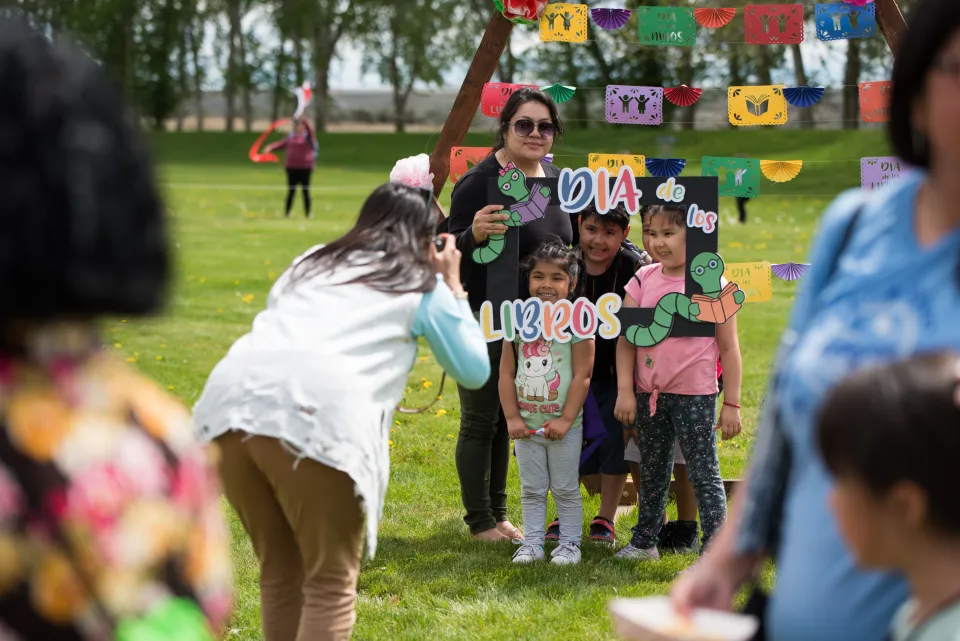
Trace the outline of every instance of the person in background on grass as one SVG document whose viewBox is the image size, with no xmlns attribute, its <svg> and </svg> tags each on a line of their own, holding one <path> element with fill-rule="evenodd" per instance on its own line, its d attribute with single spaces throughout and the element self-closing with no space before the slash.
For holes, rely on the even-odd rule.
<svg viewBox="0 0 960 641">
<path fill-rule="evenodd" d="M 470 304 L 476 318 L 486 297 L 488 266 L 472 261 L 473 250 L 491 247 L 490 237 L 506 233 L 507 227 L 502 222 L 509 218 L 502 206 L 489 204 L 490 181 L 499 178 L 511 163 L 529 178 L 559 177 L 560 169 L 544 159 L 563 130 L 556 104 L 546 93 L 530 88 L 521 88 L 512 94 L 501 112 L 493 152 L 459 178 L 452 192 L 448 230 L 457 237 L 457 247 L 465 257 L 461 264 L 461 278 L 470 291 Z M 502 341 L 488 343 L 489 358 L 494 375 L 481 390 L 473 390 L 458 386 L 461 414 L 455 457 L 465 515 L 464 520 L 474 538 L 483 541 L 505 541 L 522 538 L 524 534 L 507 520 L 507 475 L 510 457 L 510 440 L 499 398 L 496 376 L 501 361 Z M 521 261 L 545 240 L 557 238 L 569 246 L 574 236 L 571 215 L 550 206 L 544 217 L 519 227 L 519 257 Z M 527 284 L 521 276 L 517 284 L 517 297 L 527 299 Z"/>
<path fill-rule="evenodd" d="M 268 145 L 265 151 L 285 150 L 285 167 L 287 175 L 288 189 L 285 206 L 285 216 L 289 217 L 295 199 L 297 187 L 302 187 L 305 215 L 309 219 L 311 211 L 310 183 L 318 152 L 318 143 L 308 117 L 302 116 L 295 123 L 294 129 L 284 140 Z"/>
<path fill-rule="evenodd" d="M 815 446 L 815 420 L 828 392 L 841 380 L 866 366 L 898 360 L 925 351 L 960 348 L 958 261 L 960 251 L 960 101 L 960 4 L 954 0 L 920 0 L 912 4 L 894 64 L 888 133 L 893 153 L 912 168 L 879 193 L 855 189 L 840 195 L 821 218 L 808 262 L 813 265 L 803 278 L 764 401 L 764 411 L 748 471 L 732 505 L 729 520 L 704 557 L 676 581 L 672 590 L 673 607 L 686 616 L 696 607 L 729 610 L 740 587 L 755 580 L 768 557 L 776 560 L 776 583 L 768 600 L 757 599 L 769 641 L 875 641 L 884 637 L 909 588 L 899 573 L 861 570 L 842 542 L 837 522 L 827 507 L 832 481 Z"/>
<path fill-rule="evenodd" d="M 590 389 L 608 434 L 592 458 L 580 465 L 580 477 L 600 472 L 601 476 L 601 506 L 590 526 L 589 538 L 594 541 L 613 544 L 615 539 L 615 518 L 629 470 L 624 460 L 623 434 L 624 426 L 613 416 L 617 393 L 616 374 L 616 351 L 617 339 L 605 339 L 598 336 L 595 340 L 595 354 Z M 624 205 L 620 205 L 601 216 L 592 205 L 579 213 L 579 244 L 574 250 L 584 269 L 581 279 L 582 295 L 594 303 L 603 295 L 611 293 L 624 298 L 625 286 L 640 266 L 653 261 L 646 252 L 640 252 L 626 239 L 630 229 L 630 217 Z M 560 526 L 559 520 L 554 520 L 547 529 L 546 540 L 559 540 Z"/>
<path fill-rule="evenodd" d="M 221 507 L 214 448 L 202 446 L 193 436 L 189 412 L 177 400 L 104 350 L 99 320 L 109 317 L 131 318 L 152 315 L 163 307 L 172 271 L 166 217 L 143 139 L 130 124 L 118 87 L 108 80 L 98 63 L 58 37 L 53 43 L 20 18 L 0 16 L 0 191 L 0 426 L 0 638 L 45 641 L 94 641 L 137 638 L 213 641 L 222 637 L 232 606 L 229 535 Z"/>
<path fill-rule="evenodd" d="M 642 459 L 638 519 L 630 544 L 617 553 L 618 558 L 641 559 L 659 559 L 658 536 L 661 531 L 677 441 L 687 463 L 688 473 L 695 492 L 703 531 L 703 550 L 726 518 L 726 498 L 720 473 L 715 430 L 720 428 L 725 439 L 737 435 L 741 429 L 739 406 L 742 366 L 737 333 L 737 317 L 716 326 L 716 337 L 670 337 L 651 347 L 637 348 L 622 336 L 618 339 L 617 363 L 619 392 L 615 413 L 638 441 Z M 626 287 L 625 308 L 637 307 L 654 308 L 665 294 L 684 291 L 687 266 L 686 247 L 686 208 L 675 205 L 650 207 L 648 240 L 659 262 L 642 268 Z M 718 388 L 716 375 L 718 355 L 724 362 L 724 400 L 718 424 L 715 419 Z"/>
<path fill-rule="evenodd" d="M 373 557 L 389 476 L 389 430 L 417 355 L 417 337 L 425 337 L 441 366 L 466 389 L 480 388 L 491 375 L 486 345 L 459 279 L 460 257 L 451 235 L 440 253 L 433 246 L 435 223 L 423 190 L 395 182 L 379 186 L 366 200 L 352 229 L 326 246 L 315 246 L 294 262 L 272 287 L 265 310 L 256 316 L 251 332 L 239 339 L 209 376 L 194 413 L 200 436 L 221 445 L 220 471 L 226 495 L 249 536 L 260 565 L 261 614 L 266 641 L 320 641 L 349 639 L 355 622 L 354 607 L 364 534 L 364 513 L 369 554 Z"/>
<path fill-rule="evenodd" d="M 960 456 L 960 359 L 955 352 L 936 352 L 862 370 L 837 385 L 827 396 L 818 417 L 817 446 L 835 482 L 830 494 L 831 509 L 843 540 L 859 566 L 865 570 L 895 571 L 905 577 L 912 591 L 912 599 L 900 607 L 892 623 L 892 641 L 960 641 L 960 504 L 957 500 L 955 466 Z"/>
<path fill-rule="evenodd" d="M 559 544 L 550 555 L 553 564 L 578 564 L 581 558 L 582 510 L 578 469 L 583 438 L 582 421 L 583 406 L 590 388 L 590 379 L 594 364 L 594 338 L 582 339 L 572 335 L 568 342 L 546 341 L 542 337 L 530 342 L 523 341 L 519 336 L 513 341 L 504 341 L 500 366 L 499 393 L 510 436 L 514 440 L 521 485 L 521 503 L 526 534 L 513 558 L 514 563 L 529 563 L 543 559 L 548 492 L 554 497 L 559 519 Z M 574 298 L 579 275 L 579 266 L 575 253 L 558 241 L 544 243 L 532 252 L 523 263 L 523 273 L 529 276 L 529 291 L 541 301 L 555 303 L 561 300 Z"/>
</svg>

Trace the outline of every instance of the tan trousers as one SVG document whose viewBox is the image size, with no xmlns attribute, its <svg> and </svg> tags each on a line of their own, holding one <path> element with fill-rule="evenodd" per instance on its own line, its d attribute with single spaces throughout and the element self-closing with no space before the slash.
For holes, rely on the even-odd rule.
<svg viewBox="0 0 960 641">
<path fill-rule="evenodd" d="M 356 587 L 363 547 L 363 515 L 353 482 L 347 474 L 308 459 L 302 459 L 294 470 L 295 458 L 274 438 L 250 436 L 242 432 L 230 432 L 216 439 L 221 449 L 220 474 L 226 496 L 235 509 L 253 545 L 260 567 L 261 615 L 265 641 L 339 641 L 349 639 L 355 622 Z"/>
</svg>

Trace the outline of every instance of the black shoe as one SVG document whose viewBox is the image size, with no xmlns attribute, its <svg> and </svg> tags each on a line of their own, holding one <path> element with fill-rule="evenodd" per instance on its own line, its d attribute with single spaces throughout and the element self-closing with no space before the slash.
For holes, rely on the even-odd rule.
<svg viewBox="0 0 960 641">
<path fill-rule="evenodd" d="M 658 542 L 658 550 L 672 552 L 678 554 L 688 554 L 697 552 L 698 547 L 699 529 L 697 521 L 671 521 L 661 529 L 660 538 L 660 542 Z M 664 535 L 664 530 L 670 530 L 666 537 Z"/>
</svg>

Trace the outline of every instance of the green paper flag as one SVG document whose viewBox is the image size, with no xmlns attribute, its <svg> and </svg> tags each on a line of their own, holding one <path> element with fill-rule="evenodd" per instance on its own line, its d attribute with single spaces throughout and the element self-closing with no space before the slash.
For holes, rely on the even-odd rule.
<svg viewBox="0 0 960 641">
<path fill-rule="evenodd" d="M 697 26 L 693 8 L 657 7 L 640 7 L 635 10 L 638 20 L 639 33 L 638 37 L 641 44 L 657 46 L 685 46 L 690 47 L 695 45 L 697 37 Z"/>
<path fill-rule="evenodd" d="M 116 641 L 207 641 L 216 641 L 207 627 L 205 618 L 201 610 L 193 601 L 183 598 L 170 598 L 155 606 L 147 615 L 137 619 L 123 619 L 117 623 Z"/>
<path fill-rule="evenodd" d="M 726 157 L 703 157 L 701 176 L 717 176 L 719 180 L 719 195 L 752 198 L 760 195 L 761 162 L 757 159 Z"/>
</svg>

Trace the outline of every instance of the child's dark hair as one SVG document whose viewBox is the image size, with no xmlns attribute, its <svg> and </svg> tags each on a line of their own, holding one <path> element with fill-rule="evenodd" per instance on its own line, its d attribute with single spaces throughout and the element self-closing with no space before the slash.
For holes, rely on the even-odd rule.
<svg viewBox="0 0 960 641">
<path fill-rule="evenodd" d="M 677 226 L 682 227 L 686 226 L 687 209 L 681 205 L 676 205 L 672 204 L 662 205 L 647 205 L 642 208 L 640 213 L 641 219 L 645 221 L 649 217 L 658 214 L 666 214 L 671 222 Z"/>
<path fill-rule="evenodd" d="M 528 279 L 535 266 L 539 262 L 548 262 L 560 266 L 570 276 L 571 286 L 568 298 L 572 300 L 577 297 L 581 285 L 579 277 L 581 271 L 580 264 L 575 252 L 567 246 L 558 238 L 545 241 L 541 244 L 522 261 L 521 266 L 524 277 Z"/>
<path fill-rule="evenodd" d="M 960 506 L 956 494 L 955 466 L 960 456 L 960 407 L 957 403 L 960 357 L 954 352 L 942 351 L 914 356 L 906 360 L 863 370 L 844 380 L 832 390 L 821 409 L 817 431 L 818 445 L 827 468 L 836 476 L 853 478 L 864 483 L 877 495 L 884 495 L 896 483 L 906 481 L 919 485 L 929 496 L 930 526 L 945 534 L 960 535 Z"/>
<path fill-rule="evenodd" d="M 594 217 L 598 220 L 604 222 L 614 223 L 625 232 L 630 222 L 630 216 L 622 202 L 617 204 L 616 208 L 610 210 L 605 214 L 601 214 L 597 211 L 596 206 L 592 204 L 583 209 L 579 214 L 581 221 L 586 222 L 589 218 Z"/>
</svg>

